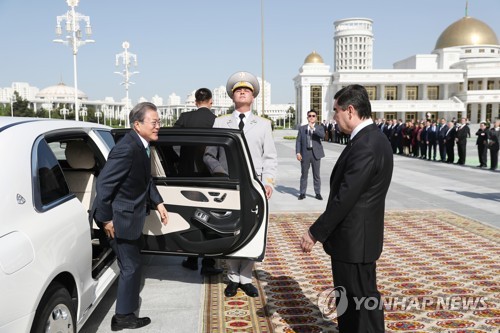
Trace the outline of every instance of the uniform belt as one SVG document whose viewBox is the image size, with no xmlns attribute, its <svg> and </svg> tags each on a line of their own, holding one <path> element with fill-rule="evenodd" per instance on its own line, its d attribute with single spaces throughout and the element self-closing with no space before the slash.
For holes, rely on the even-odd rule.
<svg viewBox="0 0 500 333">
<path fill-rule="evenodd" d="M 310 147 L 307 147 L 307 150 L 312 150 L 314 148 Z"/>
</svg>

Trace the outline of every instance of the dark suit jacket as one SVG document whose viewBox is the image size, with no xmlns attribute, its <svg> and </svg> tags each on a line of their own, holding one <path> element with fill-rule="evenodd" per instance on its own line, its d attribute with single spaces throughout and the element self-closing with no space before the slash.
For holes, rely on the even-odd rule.
<svg viewBox="0 0 500 333">
<path fill-rule="evenodd" d="M 453 127 L 450 131 L 449 127 L 445 135 L 446 145 L 452 147 L 454 146 L 455 140 L 456 131 L 456 127 Z"/>
<path fill-rule="evenodd" d="M 155 207 L 164 201 L 152 181 L 151 172 L 151 163 L 143 144 L 136 132 L 132 129 L 112 148 L 105 165 L 98 177 L 96 188 L 97 193 L 91 215 L 99 222 L 113 221 L 116 237 L 129 240 L 135 240 L 139 238 L 142 232 L 149 202 Z"/>
<path fill-rule="evenodd" d="M 448 130 L 449 129 L 447 125 L 444 125 L 439 127 L 438 136 L 438 140 L 441 142 L 445 139 L 446 135 L 446 134 Z"/>
<path fill-rule="evenodd" d="M 323 243 L 324 250 L 335 260 L 350 263 L 368 263 L 376 261 L 381 255 L 383 245 L 385 200 L 392 176 L 393 166 L 393 152 L 386 136 L 380 131 L 376 125 L 372 124 L 362 129 L 350 142 L 340 156 L 332 172 L 330 180 L 330 193 L 326 208 L 323 213 L 310 228 L 310 232 L 315 239 Z"/>
<path fill-rule="evenodd" d="M 436 125 L 434 128 L 432 126 L 428 126 L 430 127 L 426 128 L 426 137 L 425 141 L 428 141 L 430 145 L 431 144 L 436 144 L 438 135 L 438 129 Z"/>
<path fill-rule="evenodd" d="M 487 147 L 488 143 L 489 133 L 488 129 L 483 130 L 479 129 L 476 133 L 477 138 L 476 141 L 476 145 L 480 146 Z"/>
<path fill-rule="evenodd" d="M 216 117 L 209 108 L 202 107 L 195 111 L 185 112 L 181 113 L 179 119 L 175 122 L 174 127 L 189 128 L 212 128 Z"/>
<path fill-rule="evenodd" d="M 316 160 L 323 158 L 325 156 L 321 141 L 325 134 L 324 127 L 321 125 L 316 124 L 315 129 L 312 135 L 312 151 L 313 155 Z M 308 128 L 308 124 L 299 127 L 298 132 L 296 140 L 296 153 L 299 153 L 304 156 L 307 152 L 307 144 Z"/>
<path fill-rule="evenodd" d="M 461 145 L 466 145 L 467 137 L 470 137 L 470 128 L 467 126 L 469 125 L 465 125 L 456 130 L 456 137 L 458 140 L 458 144 Z"/>
<path fill-rule="evenodd" d="M 192 176 L 196 175 L 201 176 L 205 175 L 209 176 L 210 174 L 203 161 L 203 157 L 205 150 L 205 146 L 181 146 L 178 171 L 181 176 Z M 174 125 L 174 127 L 187 128 L 212 128 L 216 117 L 209 108 L 202 107 L 195 111 L 186 112 L 182 113 Z"/>
<path fill-rule="evenodd" d="M 489 148 L 493 151 L 497 151 L 499 150 L 500 132 L 500 131 L 496 131 L 495 128 L 491 128 L 489 131 Z"/>
</svg>

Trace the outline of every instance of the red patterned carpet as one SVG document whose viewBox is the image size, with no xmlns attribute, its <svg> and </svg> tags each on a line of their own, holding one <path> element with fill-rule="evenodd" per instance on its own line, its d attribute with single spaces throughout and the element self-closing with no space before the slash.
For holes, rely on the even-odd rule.
<svg viewBox="0 0 500 333">
<path fill-rule="evenodd" d="M 500 332 L 500 231 L 496 229 L 445 211 L 389 211 L 386 215 L 386 227 L 384 253 L 377 263 L 379 289 L 384 297 L 386 332 L 459 332 L 463 333 Z M 322 297 L 329 294 L 333 288 L 329 256 L 325 255 L 319 243 L 311 254 L 303 254 L 298 246 L 300 237 L 319 214 L 271 214 L 266 260 L 255 265 L 254 280 L 260 291 L 259 298 L 249 298 L 241 291 L 233 298 L 225 298 L 223 292 L 226 281 L 224 275 L 205 279 L 204 323 L 203 332 L 337 332 L 335 314 L 329 314 Z"/>
</svg>

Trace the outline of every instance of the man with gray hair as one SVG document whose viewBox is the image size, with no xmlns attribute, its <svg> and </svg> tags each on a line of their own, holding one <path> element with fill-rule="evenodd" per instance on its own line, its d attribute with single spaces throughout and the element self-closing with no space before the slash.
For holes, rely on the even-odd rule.
<svg viewBox="0 0 500 333">
<path fill-rule="evenodd" d="M 160 126 L 160 119 L 155 104 L 144 102 L 137 105 L 130 111 L 129 118 L 132 129 L 111 149 L 106 163 L 97 180 L 96 190 L 97 194 L 89 217 L 95 220 L 99 227 L 104 230 L 110 245 L 117 256 L 118 264 L 120 268 L 115 315 L 112 317 L 111 326 L 112 331 L 138 328 L 148 325 L 151 321 L 149 317 L 138 318 L 135 313 L 139 307 L 139 297 L 141 277 L 142 258 L 140 252 L 142 245 L 142 233 L 148 209 L 149 202 L 158 210 L 162 222 L 165 226 L 168 221 L 168 215 L 161 196 L 151 178 L 150 142 L 158 140 L 158 133 Z"/>
</svg>

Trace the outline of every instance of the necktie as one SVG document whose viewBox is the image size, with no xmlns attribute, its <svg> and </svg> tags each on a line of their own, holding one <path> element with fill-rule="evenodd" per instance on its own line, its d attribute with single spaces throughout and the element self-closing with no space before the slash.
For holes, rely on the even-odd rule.
<svg viewBox="0 0 500 333">
<path fill-rule="evenodd" d="M 245 124 L 244 123 L 245 114 L 241 113 L 240 112 L 239 119 L 240 117 L 239 128 L 241 130 L 243 130 Z"/>
<path fill-rule="evenodd" d="M 149 144 L 146 148 L 146 151 L 149 158 L 150 156 L 150 148 Z"/>
</svg>

